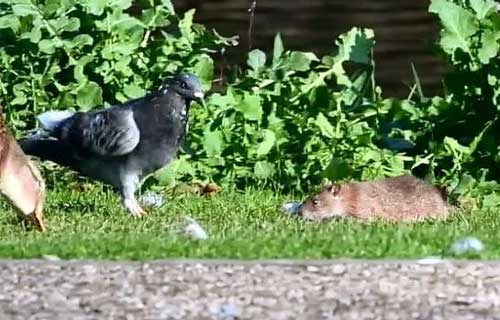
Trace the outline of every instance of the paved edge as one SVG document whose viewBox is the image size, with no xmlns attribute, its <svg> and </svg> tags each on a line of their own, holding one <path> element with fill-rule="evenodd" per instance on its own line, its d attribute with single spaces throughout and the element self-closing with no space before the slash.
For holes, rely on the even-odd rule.
<svg viewBox="0 0 500 320">
<path fill-rule="evenodd" d="M 46 263 L 67 265 L 84 264 L 109 265 L 115 264 L 120 265 L 127 264 L 131 265 L 154 264 L 177 265 L 181 264 L 190 265 L 200 264 L 211 265 L 226 265 L 230 264 L 247 265 L 288 265 L 292 266 L 303 265 L 312 265 L 325 266 L 335 264 L 370 264 L 374 265 L 379 264 L 390 264 L 411 265 L 415 264 L 422 265 L 438 265 L 442 264 L 465 265 L 475 264 L 496 265 L 500 265 L 500 260 L 454 259 L 443 259 L 432 262 L 425 262 L 425 258 L 432 258 L 441 259 L 438 257 L 425 257 L 421 259 L 330 259 L 320 260 L 314 259 L 310 260 L 306 259 L 265 259 L 261 260 L 257 259 L 253 260 L 235 259 L 163 259 L 141 260 L 112 260 L 90 259 L 71 259 L 67 260 L 63 259 L 59 260 L 43 259 L 0 259 L 0 264 L 48 264 Z"/>
</svg>

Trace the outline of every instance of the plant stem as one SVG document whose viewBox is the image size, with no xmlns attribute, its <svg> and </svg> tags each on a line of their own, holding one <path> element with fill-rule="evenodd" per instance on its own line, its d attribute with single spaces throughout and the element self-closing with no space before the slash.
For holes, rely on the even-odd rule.
<svg viewBox="0 0 500 320">
<path fill-rule="evenodd" d="M 248 33 L 248 49 L 251 50 L 252 48 L 252 36 L 254 23 L 255 17 L 255 10 L 257 5 L 257 1 L 256 0 L 252 0 L 251 6 L 250 7 L 248 11 L 250 14 L 249 26 Z"/>
</svg>

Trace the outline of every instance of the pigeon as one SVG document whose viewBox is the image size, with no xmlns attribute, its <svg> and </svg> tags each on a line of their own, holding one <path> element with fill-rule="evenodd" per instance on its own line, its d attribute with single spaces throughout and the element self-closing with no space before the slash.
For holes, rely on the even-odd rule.
<svg viewBox="0 0 500 320">
<path fill-rule="evenodd" d="M 109 185 L 120 193 L 123 205 L 132 216 L 141 217 L 145 212 L 134 195 L 142 178 L 163 167 L 172 160 L 184 138 L 187 129 L 189 108 L 192 101 L 203 102 L 204 95 L 198 77 L 189 73 L 182 73 L 169 79 L 160 89 L 141 98 L 107 108 L 86 112 L 50 111 L 40 114 L 37 118 L 40 123 L 40 132 L 19 142 L 25 153 L 68 167 L 82 175 Z"/>
<path fill-rule="evenodd" d="M 6 126 L 3 118 L 0 114 L 0 192 L 16 210 L 19 216 L 35 226 L 35 228 L 41 231 L 45 231 L 45 227 L 43 211 L 43 207 L 45 199 L 45 183 L 40 173 L 33 163 L 28 159 Z"/>
</svg>

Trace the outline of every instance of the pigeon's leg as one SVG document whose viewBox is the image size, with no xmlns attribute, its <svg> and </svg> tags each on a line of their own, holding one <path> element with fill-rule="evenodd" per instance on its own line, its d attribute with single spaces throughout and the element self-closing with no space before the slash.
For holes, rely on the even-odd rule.
<svg viewBox="0 0 500 320">
<path fill-rule="evenodd" d="M 135 192 L 139 183 L 139 176 L 131 174 L 126 174 L 122 179 L 122 185 L 121 192 L 123 204 L 129 212 L 133 217 L 140 217 L 146 213 L 144 211 L 135 197 Z"/>
</svg>

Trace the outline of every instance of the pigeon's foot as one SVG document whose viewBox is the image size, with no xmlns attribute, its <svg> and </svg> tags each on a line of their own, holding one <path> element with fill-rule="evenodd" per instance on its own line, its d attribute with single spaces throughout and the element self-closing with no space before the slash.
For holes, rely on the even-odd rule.
<svg viewBox="0 0 500 320">
<path fill-rule="evenodd" d="M 132 217 L 136 217 L 138 218 L 142 217 L 146 213 L 144 210 L 137 201 L 136 199 L 124 199 L 124 205 L 127 209 Z"/>
</svg>

